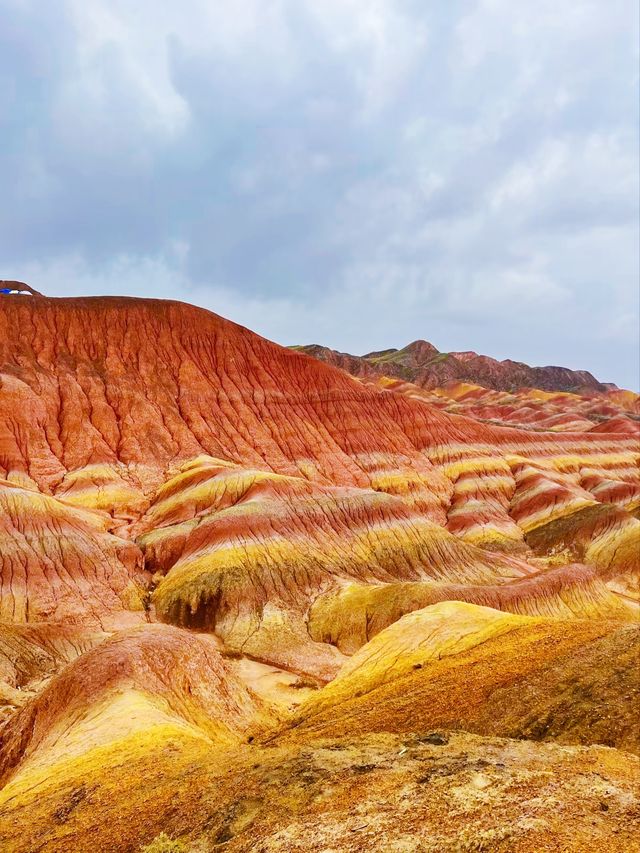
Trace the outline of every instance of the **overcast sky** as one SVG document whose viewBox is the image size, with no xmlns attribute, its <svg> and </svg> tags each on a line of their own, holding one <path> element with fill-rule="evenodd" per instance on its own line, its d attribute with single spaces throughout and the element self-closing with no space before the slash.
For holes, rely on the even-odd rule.
<svg viewBox="0 0 640 853">
<path fill-rule="evenodd" d="M 48 295 L 123 294 L 177 298 L 205 306 L 284 344 L 315 342 L 358 354 L 426 338 L 443 350 L 473 349 L 496 357 L 589 369 L 601 379 L 638 389 L 638 28 L 636 0 L 439 0 L 70 0 L 0 0 L 0 278 L 22 278 Z"/>
</svg>

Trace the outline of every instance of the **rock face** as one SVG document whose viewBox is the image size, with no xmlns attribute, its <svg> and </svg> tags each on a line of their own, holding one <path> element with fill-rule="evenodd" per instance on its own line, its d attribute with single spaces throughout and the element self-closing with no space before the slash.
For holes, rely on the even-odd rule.
<svg viewBox="0 0 640 853">
<path fill-rule="evenodd" d="M 428 342 L 418 341 L 401 350 L 390 350 L 358 357 L 338 352 L 316 345 L 292 348 L 340 368 L 361 380 L 365 385 L 395 392 L 424 402 L 453 414 L 461 414 L 483 422 L 538 431 L 588 431 L 624 433 L 640 437 L 640 395 L 630 391 L 621 390 L 610 383 L 600 383 L 590 373 L 558 367 L 533 368 L 510 360 L 499 361 L 470 352 L 440 353 Z"/>
<path fill-rule="evenodd" d="M 595 619 L 587 621 L 520 616 L 455 601 L 445 601 L 403 616 L 366 643 L 345 663 L 332 683 L 302 706 L 294 723 L 298 736 L 307 729 L 314 737 L 370 731 L 409 731 L 430 726 L 504 736 L 588 743 L 594 740 L 638 754 L 640 750 L 637 710 L 640 688 L 635 673 L 640 652 L 640 626 Z"/>
<path fill-rule="evenodd" d="M 502 361 L 470 351 L 443 353 L 426 341 L 418 340 L 401 349 L 392 349 L 367 354 L 360 357 L 338 352 L 319 345 L 308 345 L 295 348 L 357 376 L 366 377 L 383 375 L 411 382 L 422 388 L 429 389 L 440 387 L 451 381 L 472 383 L 498 391 L 513 391 L 523 388 L 534 388 L 552 392 L 617 391 L 616 387 L 610 383 L 600 383 L 589 371 L 575 371 L 558 366 L 534 367 L 507 359 Z"/>
<path fill-rule="evenodd" d="M 64 765 L 76 754 L 89 763 L 89 753 L 107 744 L 116 744 L 140 730 L 147 736 L 153 725 L 163 726 L 168 720 L 176 721 L 178 729 L 193 730 L 196 736 L 224 743 L 235 743 L 262 711 L 260 701 L 239 681 L 222 659 L 215 637 L 189 635 L 169 626 L 148 625 L 128 631 L 120 632 L 79 657 L 50 682 L 43 691 L 6 725 L 0 750 L 0 763 L 7 778 L 19 767 L 50 767 L 54 762 Z"/>
<path fill-rule="evenodd" d="M 533 431 L 619 433 L 640 437 L 640 395 L 628 391 L 584 392 L 580 394 L 563 392 L 545 392 L 538 389 L 524 388 L 514 392 L 495 391 L 465 382 L 451 381 L 429 391 L 408 382 L 383 376 L 360 380 L 365 384 L 422 401 L 452 414 L 460 414 L 488 424 L 505 425 Z"/>
<path fill-rule="evenodd" d="M 573 396 L 532 390 L 527 398 L 567 409 L 570 428 L 550 430 L 497 426 L 499 419 L 452 411 L 454 397 L 370 375 L 363 381 L 305 354 L 282 348 L 216 315 L 181 303 L 117 298 L 48 299 L 30 291 L 0 297 L 0 779 L 0 849 L 16 853 L 103 850 L 132 853 L 165 829 L 196 849 L 296 849 L 450 849 L 464 824 L 486 833 L 490 849 L 538 850 L 558 834 L 558 800 L 541 807 L 540 825 L 525 827 L 523 780 L 515 770 L 484 772 L 478 788 L 476 762 L 507 753 L 540 775 L 529 796 L 551 797 L 541 780 L 554 773 L 564 787 L 562 808 L 575 815 L 563 849 L 624 850 L 633 828 L 629 780 L 636 771 L 637 632 L 640 531 L 640 457 L 629 393 L 596 388 L 587 374 L 547 378 L 592 389 L 578 400 L 608 400 L 620 417 L 577 423 Z M 379 848 L 335 815 L 338 793 L 354 773 L 349 763 L 322 758 L 322 737 L 385 770 L 375 777 L 390 807 L 402 811 L 400 791 L 414 778 L 392 764 L 414 727 L 449 731 L 438 746 L 448 775 L 430 774 L 420 824 L 443 836 L 431 847 L 416 823 L 404 839 L 373 810 L 365 785 L 352 802 L 382 834 Z M 500 826 L 462 812 L 443 823 L 434 804 L 470 787 L 500 809 Z M 421 342 L 403 352 L 374 354 L 376 364 L 426 364 L 440 355 Z M 584 791 L 606 786 L 612 808 L 600 814 Z M 278 786 L 273 814 L 266 816 L 260 787 Z M 322 782 L 334 770 L 342 781 L 332 794 Z M 287 830 L 291 808 L 302 817 Z M 474 364 L 464 352 L 456 362 Z"/>
<path fill-rule="evenodd" d="M 0 535 L 2 542 L 0 557 L 0 615 L 3 621 L 17 623 L 44 621 L 104 628 L 122 627 L 140 622 L 144 609 L 144 581 L 142 552 L 133 542 L 121 539 L 108 532 L 109 518 L 68 505 L 48 495 L 0 480 Z"/>
</svg>

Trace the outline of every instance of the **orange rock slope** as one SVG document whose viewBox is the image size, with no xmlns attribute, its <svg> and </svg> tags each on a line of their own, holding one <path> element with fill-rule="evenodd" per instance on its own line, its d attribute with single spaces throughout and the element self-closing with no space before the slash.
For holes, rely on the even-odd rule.
<svg viewBox="0 0 640 853">
<path fill-rule="evenodd" d="M 310 804 L 302 779 L 292 776 L 276 818 L 257 821 L 263 805 L 246 805 L 234 781 L 253 764 L 316 747 L 318 732 L 340 739 L 340 749 L 393 750 L 388 741 L 354 747 L 355 732 L 394 738 L 411 728 L 448 727 L 475 733 L 468 749 L 485 754 L 502 737 L 559 740 L 565 753 L 534 752 L 526 760 L 550 763 L 571 791 L 585 761 L 577 751 L 599 743 L 615 748 L 597 772 L 622 791 L 637 769 L 633 714 L 638 607 L 640 474 L 638 441 L 630 431 L 535 431 L 501 427 L 444 411 L 428 398 L 380 390 L 301 353 L 287 350 L 209 312 L 175 302 L 116 298 L 50 299 L 34 294 L 5 295 L 0 301 L 0 717 L 4 720 L 0 745 L 0 849 L 10 851 L 137 851 L 165 828 L 185 841 L 182 849 L 249 849 L 256 819 L 264 850 L 325 849 L 322 832 L 315 848 L 304 830 L 289 838 L 282 828 L 290 803 Z M 623 819 L 614 808 L 607 821 L 576 818 L 573 849 L 627 849 L 604 844 Z M 458 818 L 452 817 L 434 848 L 415 825 L 410 849 L 453 849 Z M 332 849 L 391 849 L 391 829 L 381 827 L 380 848 L 353 839 Z M 205 773 L 228 810 L 198 793 Z M 522 799 L 515 796 L 500 820 L 521 820 Z M 145 815 L 146 784 L 150 779 L 160 811 Z M 582 691 L 566 691 L 568 681 L 589 672 Z M 470 678 L 475 685 L 475 703 L 460 702 Z M 386 778 L 379 783 L 395 803 L 397 782 Z M 524 832 L 513 849 L 532 850 Z M 425 804 L 423 826 L 438 823 Z M 536 836 L 541 844 L 554 835 L 549 828 Z M 170 813 L 173 800 L 180 803 L 181 819 Z M 486 698 L 499 686 L 503 703 Z M 477 832 L 501 832 L 480 822 Z M 532 707 L 513 703 L 522 694 Z"/>
<path fill-rule="evenodd" d="M 427 402 L 452 414 L 461 414 L 487 423 L 506 424 L 529 430 L 617 432 L 640 435 L 640 395 L 597 380 L 588 372 L 556 367 L 532 368 L 525 364 L 508 360 L 500 361 L 471 352 L 443 353 L 425 341 L 417 341 L 400 350 L 393 349 L 363 356 L 349 355 L 316 345 L 292 348 L 347 371 L 367 385 L 385 389 Z"/>
<path fill-rule="evenodd" d="M 584 389 L 579 394 L 562 391 L 549 392 L 527 387 L 512 391 L 498 391 L 465 382 L 450 381 L 431 390 L 426 390 L 411 383 L 383 375 L 375 379 L 362 379 L 364 383 L 426 402 L 453 414 L 461 414 L 484 422 L 538 431 L 587 431 L 597 433 L 619 433 L 638 436 L 640 432 L 640 395 L 633 392 L 620 390 L 596 391 Z"/>
</svg>

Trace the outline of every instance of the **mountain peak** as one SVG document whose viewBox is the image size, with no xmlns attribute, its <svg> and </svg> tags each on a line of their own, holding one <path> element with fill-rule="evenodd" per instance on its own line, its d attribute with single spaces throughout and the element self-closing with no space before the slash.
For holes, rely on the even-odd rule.
<svg viewBox="0 0 640 853">
<path fill-rule="evenodd" d="M 390 349 L 369 353 L 360 357 L 344 353 L 339 353 L 324 347 L 313 346 L 297 348 L 340 367 L 358 377 L 386 376 L 399 378 L 426 389 L 437 388 L 452 380 L 476 384 L 489 389 L 500 391 L 516 391 L 523 388 L 538 388 L 545 391 L 592 392 L 604 392 L 617 389 L 615 385 L 599 382 L 590 372 L 554 366 L 532 367 L 522 362 L 506 359 L 502 361 L 473 351 L 441 352 L 431 343 L 419 339 L 400 349 Z"/>
</svg>

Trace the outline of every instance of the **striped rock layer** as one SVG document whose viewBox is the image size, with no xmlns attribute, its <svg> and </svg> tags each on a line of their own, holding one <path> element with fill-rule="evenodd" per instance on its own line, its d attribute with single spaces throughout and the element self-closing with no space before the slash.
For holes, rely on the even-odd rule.
<svg viewBox="0 0 640 853">
<path fill-rule="evenodd" d="M 250 828 L 255 805 L 228 806 L 235 817 L 213 819 L 193 782 L 229 756 L 248 774 L 243 749 L 301 749 L 324 733 L 349 740 L 355 731 L 404 733 L 410 718 L 427 725 L 465 729 L 484 737 L 549 739 L 571 744 L 609 744 L 622 756 L 601 773 L 627 779 L 637 747 L 629 712 L 636 690 L 632 663 L 638 607 L 640 474 L 638 441 L 630 431 L 515 429 L 448 412 L 425 398 L 382 390 L 297 351 L 287 350 L 211 313 L 181 303 L 114 298 L 49 299 L 34 293 L 0 300 L 0 775 L 5 787 L 0 793 L 0 847 L 9 851 L 83 851 L 119 823 L 118 851 L 137 851 L 161 820 L 115 816 L 114 768 L 128 768 L 120 779 L 133 807 L 144 800 L 150 779 L 161 803 L 181 798 L 185 814 L 200 815 L 190 828 L 177 819 L 172 830 L 202 844 L 226 843 Z M 472 678 L 477 702 L 462 702 L 460 690 Z M 598 850 L 598 832 L 578 837 Z M 348 726 L 341 713 L 357 697 Z M 457 706 L 455 720 L 443 711 Z"/>
<path fill-rule="evenodd" d="M 363 384 L 406 396 L 429 404 L 452 414 L 460 414 L 489 424 L 508 425 L 533 431 L 615 433 L 636 436 L 640 433 L 640 394 L 623 390 L 569 392 L 561 391 L 545 391 L 535 388 L 520 388 L 514 391 L 499 391 L 466 382 L 450 381 L 441 386 L 428 390 L 406 381 L 382 375 L 374 378 L 369 377 L 361 378 Z"/>
<path fill-rule="evenodd" d="M 640 430 L 640 394 L 597 381 L 588 371 L 575 371 L 560 367 L 532 367 L 509 359 L 501 361 L 471 352 L 440 352 L 429 342 L 417 341 L 400 350 L 392 349 L 356 357 L 316 345 L 293 347 L 297 352 L 304 352 L 326 363 L 340 368 L 361 380 L 364 384 L 394 391 L 453 413 L 462 414 L 488 423 L 507 424 L 531 430 L 619 432 L 637 435 Z"/>
<path fill-rule="evenodd" d="M 473 383 L 500 391 L 510 391 L 524 387 L 530 387 L 549 392 L 574 392 L 579 391 L 596 392 L 619 391 L 615 385 L 599 382 L 590 372 L 554 366 L 534 367 L 508 359 L 502 361 L 470 351 L 456 352 L 441 352 L 432 344 L 423 340 L 417 340 L 401 349 L 390 349 L 358 356 L 337 352 L 318 345 L 308 345 L 294 348 L 339 367 L 357 376 L 367 377 L 384 375 L 416 384 L 421 388 L 432 389 L 453 381 Z"/>
</svg>

